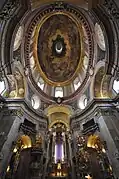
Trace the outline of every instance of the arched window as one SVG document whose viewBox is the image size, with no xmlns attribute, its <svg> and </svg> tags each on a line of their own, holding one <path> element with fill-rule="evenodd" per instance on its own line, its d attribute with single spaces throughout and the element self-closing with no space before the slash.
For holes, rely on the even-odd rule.
<svg viewBox="0 0 119 179">
<path fill-rule="evenodd" d="M 6 89 L 5 82 L 4 81 L 0 81 L 0 94 L 3 95 Z"/>
<path fill-rule="evenodd" d="M 40 107 L 41 103 L 41 102 L 38 96 L 34 95 L 33 95 L 31 99 L 31 103 L 33 108 L 36 109 L 38 109 Z"/>
<path fill-rule="evenodd" d="M 85 69 L 87 69 L 88 65 L 88 59 L 89 61 L 88 56 L 85 55 L 84 58 L 83 64 Z"/>
<path fill-rule="evenodd" d="M 84 94 L 83 96 L 81 96 L 78 102 L 78 107 L 81 109 L 85 109 L 86 105 L 87 107 L 87 102 L 88 102 L 87 98 Z"/>
<path fill-rule="evenodd" d="M 30 58 L 30 67 L 33 68 L 34 68 L 35 64 L 34 57 L 32 55 Z"/>
<path fill-rule="evenodd" d="M 55 90 L 55 97 L 63 97 L 63 91 L 62 87 L 56 87 Z"/>
<path fill-rule="evenodd" d="M 119 81 L 115 80 L 114 79 L 113 88 L 116 92 L 117 93 L 119 93 Z"/>
</svg>

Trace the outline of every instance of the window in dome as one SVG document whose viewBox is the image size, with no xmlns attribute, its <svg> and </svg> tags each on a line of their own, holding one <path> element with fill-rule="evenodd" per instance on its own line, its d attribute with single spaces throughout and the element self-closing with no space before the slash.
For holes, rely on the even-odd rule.
<svg viewBox="0 0 119 179">
<path fill-rule="evenodd" d="M 31 68 L 34 68 L 35 64 L 34 57 L 32 55 L 30 59 L 30 64 Z"/>
<path fill-rule="evenodd" d="M 88 65 L 88 58 L 85 54 L 83 64 L 85 69 L 87 69 Z"/>
<path fill-rule="evenodd" d="M 119 81 L 115 80 L 114 79 L 113 88 L 116 92 L 117 93 L 119 93 Z"/>
<path fill-rule="evenodd" d="M 56 87 L 55 90 L 55 97 L 63 97 L 63 91 L 62 87 Z"/>
<path fill-rule="evenodd" d="M 34 95 L 33 95 L 31 99 L 31 103 L 33 108 L 36 109 L 38 109 L 40 107 L 41 103 L 41 102 L 38 96 Z"/>
<path fill-rule="evenodd" d="M 81 96 L 78 102 L 78 107 L 81 109 L 85 109 L 86 105 L 87 107 L 87 102 L 88 102 L 87 98 L 84 94 L 83 96 Z"/>
<path fill-rule="evenodd" d="M 0 81 L 0 94 L 3 95 L 6 89 L 5 82 L 4 81 Z"/>
<path fill-rule="evenodd" d="M 77 77 L 74 81 L 74 87 L 75 91 L 79 88 L 81 84 L 78 78 Z"/>
<path fill-rule="evenodd" d="M 39 83 L 37 83 L 41 90 L 45 89 L 44 88 L 44 81 L 41 77 L 38 82 Z"/>
</svg>

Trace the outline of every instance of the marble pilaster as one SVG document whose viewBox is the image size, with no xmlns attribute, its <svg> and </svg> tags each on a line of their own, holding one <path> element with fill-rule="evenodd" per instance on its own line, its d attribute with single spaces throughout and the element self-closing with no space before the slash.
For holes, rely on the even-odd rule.
<svg viewBox="0 0 119 179">
<path fill-rule="evenodd" d="M 115 110 L 110 107 L 110 108 L 101 109 L 98 114 L 97 116 L 98 120 L 99 127 L 100 131 L 100 135 L 102 139 L 106 142 L 107 147 L 107 151 L 109 158 L 110 162 L 112 166 L 115 177 L 115 178 L 119 177 L 119 122 L 118 113 L 116 109 Z"/>
</svg>

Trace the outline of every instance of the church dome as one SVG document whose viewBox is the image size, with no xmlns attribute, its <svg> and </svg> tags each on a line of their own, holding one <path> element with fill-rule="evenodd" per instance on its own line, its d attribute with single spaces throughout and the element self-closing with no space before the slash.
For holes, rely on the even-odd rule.
<svg viewBox="0 0 119 179">
<path fill-rule="evenodd" d="M 94 56 L 93 52 L 94 50 L 93 46 L 94 40 L 91 35 L 91 28 L 88 21 L 82 11 L 75 9 L 73 5 L 68 5 L 65 3 L 61 3 L 58 7 L 57 2 L 53 4 L 47 5 L 42 9 L 37 12 L 29 23 L 27 31 L 28 35 L 25 39 L 25 50 L 24 52 L 26 65 L 27 67 L 29 79 L 37 91 L 49 100 L 53 100 L 58 97 L 65 99 L 70 99 L 77 93 L 83 89 L 90 78 L 89 72 L 92 65 Z"/>
</svg>

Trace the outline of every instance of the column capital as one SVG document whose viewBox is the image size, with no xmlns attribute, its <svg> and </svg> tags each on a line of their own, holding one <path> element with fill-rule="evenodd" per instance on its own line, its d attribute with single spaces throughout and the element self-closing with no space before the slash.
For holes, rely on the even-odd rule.
<svg viewBox="0 0 119 179">
<path fill-rule="evenodd" d="M 99 118 L 101 116 L 113 116 L 115 113 L 116 112 L 118 111 L 112 107 L 107 107 L 105 108 L 99 108 L 96 113 L 95 116 Z"/>
<path fill-rule="evenodd" d="M 6 108 L 8 109 L 3 109 L 4 116 L 15 116 L 22 117 L 24 114 L 22 110 L 20 109 L 10 109 Z"/>
</svg>

